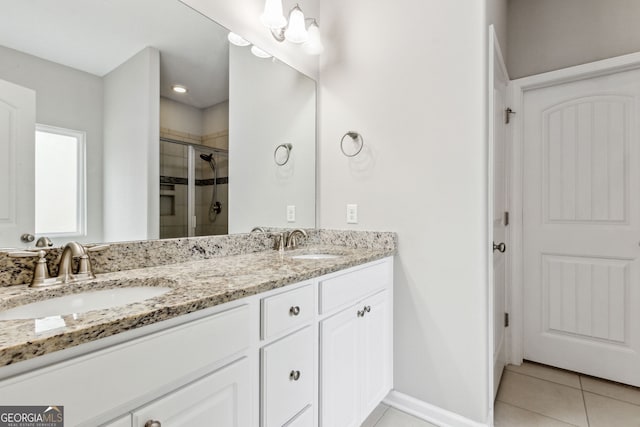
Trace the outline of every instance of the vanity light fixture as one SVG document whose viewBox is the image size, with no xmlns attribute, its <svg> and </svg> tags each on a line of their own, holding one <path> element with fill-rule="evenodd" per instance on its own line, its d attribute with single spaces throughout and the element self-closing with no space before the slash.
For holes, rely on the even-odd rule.
<svg viewBox="0 0 640 427">
<path fill-rule="evenodd" d="M 320 55 L 324 50 L 320 36 L 319 27 L 315 18 L 306 18 L 298 4 L 297 4 L 290 10 L 288 22 L 283 15 L 283 11 L 282 0 L 265 0 L 264 12 L 261 16 L 261 22 L 270 30 L 272 35 L 277 41 L 282 42 L 286 40 L 292 43 L 302 44 L 304 51 L 311 55 Z M 310 21 L 309 29 L 306 26 L 306 21 Z"/>
<path fill-rule="evenodd" d="M 260 58 L 267 59 L 265 58 L 270 58 L 273 56 L 268 53 L 254 45 L 254 46 L 251 47 L 251 53 Z"/>
<path fill-rule="evenodd" d="M 227 35 L 228 41 L 237 46 L 241 47 L 248 46 L 250 43 L 246 40 L 237 34 L 232 32 L 229 32 L 228 37 Z"/>
<path fill-rule="evenodd" d="M 183 94 L 188 92 L 188 90 L 185 86 L 179 85 L 173 85 L 172 88 L 173 91 L 177 93 Z"/>
</svg>

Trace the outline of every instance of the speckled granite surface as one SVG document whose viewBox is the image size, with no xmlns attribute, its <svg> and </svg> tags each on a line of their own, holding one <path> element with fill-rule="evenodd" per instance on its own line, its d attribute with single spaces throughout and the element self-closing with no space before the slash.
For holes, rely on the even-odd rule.
<svg viewBox="0 0 640 427">
<path fill-rule="evenodd" d="M 154 265 L 99 274 L 95 281 L 48 288 L 33 289 L 23 285 L 0 287 L 0 311 L 28 303 L 84 291 L 105 289 L 117 286 L 166 286 L 172 289 L 166 294 L 140 302 L 110 309 L 90 311 L 79 315 L 63 315 L 65 326 L 48 332 L 36 333 L 34 319 L 0 321 L 0 366 L 7 365 L 185 314 L 277 288 L 389 256 L 395 254 L 396 242 L 395 233 L 328 231 L 313 231 L 302 248 L 282 253 L 264 247 L 272 247 L 272 236 L 252 234 L 248 245 L 219 245 L 222 240 L 211 238 L 174 240 L 125 244 L 133 257 L 153 263 L 161 255 L 174 262 L 166 265 Z M 317 260 L 295 260 L 292 255 L 309 252 L 334 253 L 342 256 L 336 258 Z M 162 252 L 152 244 L 162 242 L 166 250 Z"/>
</svg>

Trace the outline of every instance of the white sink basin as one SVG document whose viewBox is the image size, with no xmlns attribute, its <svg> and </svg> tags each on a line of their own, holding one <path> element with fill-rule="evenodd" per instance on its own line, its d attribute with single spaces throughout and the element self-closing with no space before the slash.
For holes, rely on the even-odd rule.
<svg viewBox="0 0 640 427">
<path fill-rule="evenodd" d="M 291 256 L 292 259 L 313 260 L 332 259 L 341 257 L 341 255 L 333 254 L 319 253 L 315 253 L 313 254 L 305 254 L 295 255 Z"/>
<path fill-rule="evenodd" d="M 79 293 L 36 302 L 19 306 L 0 312 L 0 320 L 29 319 L 36 319 L 54 316 L 82 313 L 93 310 L 106 309 L 125 305 L 159 296 L 172 290 L 168 287 L 150 287 L 125 287 Z"/>
</svg>

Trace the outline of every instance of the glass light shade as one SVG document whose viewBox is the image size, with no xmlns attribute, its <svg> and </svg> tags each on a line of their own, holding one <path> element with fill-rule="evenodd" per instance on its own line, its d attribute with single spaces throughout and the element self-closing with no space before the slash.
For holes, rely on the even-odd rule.
<svg viewBox="0 0 640 427">
<path fill-rule="evenodd" d="M 229 42 L 237 46 L 244 47 L 244 46 L 248 46 L 250 43 L 246 40 L 237 34 L 230 31 L 227 37 Z"/>
<path fill-rule="evenodd" d="M 284 33 L 286 40 L 287 40 L 293 43 L 304 43 L 308 38 L 308 33 L 305 27 L 305 21 L 304 14 L 297 4 L 291 11 L 289 17 L 289 23 L 287 28 Z"/>
<path fill-rule="evenodd" d="M 265 4 L 263 13 L 260 18 L 262 23 L 268 28 L 284 28 L 287 24 L 286 17 L 285 19 L 283 12 L 282 0 L 265 0 Z"/>
<path fill-rule="evenodd" d="M 317 24 L 314 19 L 314 22 L 309 26 L 308 30 L 308 39 L 303 45 L 303 49 L 307 54 L 314 55 L 319 55 L 324 52 L 324 47 L 321 40 L 319 28 Z"/>
<path fill-rule="evenodd" d="M 251 49 L 252 54 L 260 58 L 269 58 L 273 56 L 264 51 L 256 46 L 252 46 Z"/>
</svg>

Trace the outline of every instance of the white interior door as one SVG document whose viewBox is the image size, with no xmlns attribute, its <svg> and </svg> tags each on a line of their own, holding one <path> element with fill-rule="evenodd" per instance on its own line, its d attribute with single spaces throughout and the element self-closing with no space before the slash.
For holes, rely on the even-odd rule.
<svg viewBox="0 0 640 427">
<path fill-rule="evenodd" d="M 494 32 L 490 30 L 490 42 L 493 52 L 490 59 L 490 68 L 493 79 L 493 89 L 490 100 L 490 106 L 493 114 L 490 126 L 490 138 L 492 162 L 491 166 L 492 195 L 490 203 L 492 207 L 491 223 L 493 243 L 498 244 L 504 243 L 504 248 L 509 248 L 505 212 L 508 212 L 507 187 L 507 154 L 506 110 L 507 87 L 509 80 L 495 36 Z M 494 381 L 493 386 L 494 398 L 497 392 L 506 361 L 506 332 L 504 318 L 506 311 L 506 283 L 508 254 L 503 251 L 493 250 L 492 264 L 493 280 L 493 345 Z"/>
<path fill-rule="evenodd" d="M 14 84 L 0 79 L 0 201 L 0 247 L 17 247 L 23 245 L 19 237 L 24 233 L 35 234 L 35 204 L 34 195 L 35 175 L 34 171 L 35 139 L 35 91 Z"/>
<path fill-rule="evenodd" d="M 640 70 L 633 70 L 524 92 L 523 267 L 524 273 L 524 358 L 531 360 L 621 382 L 640 386 L 640 284 L 639 267 L 640 243 L 638 105 L 640 98 Z"/>
</svg>

